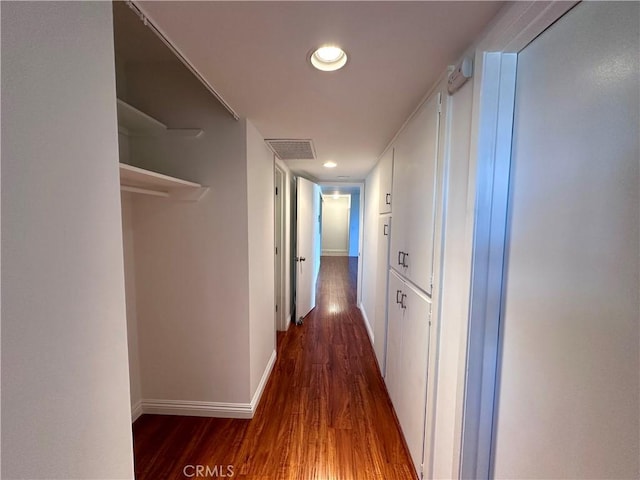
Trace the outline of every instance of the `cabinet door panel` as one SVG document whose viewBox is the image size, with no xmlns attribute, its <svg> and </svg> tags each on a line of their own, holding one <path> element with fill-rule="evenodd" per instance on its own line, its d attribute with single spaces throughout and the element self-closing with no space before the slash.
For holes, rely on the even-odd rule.
<svg viewBox="0 0 640 480">
<path fill-rule="evenodd" d="M 397 407 L 402 395 L 399 384 L 401 372 L 402 332 L 402 318 L 403 310 L 396 300 L 398 291 L 403 292 L 404 284 L 395 272 L 389 272 L 388 304 L 387 354 L 386 359 L 386 364 L 385 381 L 388 391 L 397 414 Z"/>
<path fill-rule="evenodd" d="M 423 445 L 425 424 L 427 380 L 431 305 L 423 294 L 412 288 L 407 286 L 403 292 L 407 295 L 404 302 L 406 306 L 402 326 L 402 345 L 400 365 L 402 373 L 401 380 L 403 393 L 401 407 L 398 415 L 411 456 L 417 471 L 423 459 Z"/>
<path fill-rule="evenodd" d="M 379 213 L 383 214 L 386 213 L 391 213 L 392 209 L 392 183 L 393 167 L 394 149 L 390 148 L 380 160 L 380 184 Z"/>
<path fill-rule="evenodd" d="M 385 379 L 395 411 L 417 472 L 422 462 L 425 425 L 427 380 L 429 350 L 431 303 L 424 294 L 406 282 L 392 269 L 389 275 L 387 357 L 387 372 Z"/>
<path fill-rule="evenodd" d="M 423 290 L 430 294 L 433 269 L 436 185 L 439 123 L 440 92 L 429 99 L 407 126 L 399 138 L 395 150 L 393 178 L 394 204 L 394 231 L 390 261 L 393 267 Z"/>
<path fill-rule="evenodd" d="M 391 268 L 403 275 L 404 274 L 400 259 L 400 252 L 406 252 L 406 239 L 408 227 L 406 219 L 406 211 L 408 207 L 408 198 L 406 190 L 408 184 L 406 163 L 406 157 L 403 151 L 404 135 L 404 131 L 398 139 L 394 151 L 393 173 L 392 177 L 393 185 L 392 190 L 394 194 L 393 203 L 393 214 L 394 220 L 393 225 L 394 231 L 392 232 L 390 244 L 389 263 Z"/>
<path fill-rule="evenodd" d="M 387 322 L 387 293 L 389 265 L 388 267 L 389 244 L 391 225 L 391 216 L 382 216 L 379 218 L 378 239 L 378 252 L 377 263 L 376 300 L 374 330 L 374 347 L 379 367 L 384 378 L 385 374 L 386 352 Z"/>
</svg>

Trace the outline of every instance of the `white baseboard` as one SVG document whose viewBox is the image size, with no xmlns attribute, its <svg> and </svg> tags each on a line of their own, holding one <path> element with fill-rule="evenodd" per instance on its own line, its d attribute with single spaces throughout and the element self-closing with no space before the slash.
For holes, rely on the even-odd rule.
<svg viewBox="0 0 640 480">
<path fill-rule="evenodd" d="M 348 250 L 322 250 L 321 255 L 324 256 L 348 256 Z"/>
<path fill-rule="evenodd" d="M 231 403 L 176 400 L 147 399 L 142 401 L 142 410 L 144 414 L 176 415 L 227 418 L 234 418 L 249 419 L 253 417 L 253 412 L 250 403 Z"/>
<path fill-rule="evenodd" d="M 154 414 L 210 417 L 225 418 L 252 419 L 258 405 L 267 381 L 270 375 L 276 360 L 276 351 L 274 350 L 268 362 L 262 377 L 250 403 L 234 403 L 179 400 L 145 399 L 139 402 L 139 412 L 135 418 L 139 417 L 142 414 Z"/>
<path fill-rule="evenodd" d="M 132 423 L 136 421 L 142 414 L 143 412 L 142 405 L 142 401 L 140 400 L 133 405 L 132 404 L 131 411 Z"/>
<path fill-rule="evenodd" d="M 366 314 L 364 307 L 362 303 L 359 303 L 359 308 L 363 316 L 366 329 L 372 346 L 374 345 L 374 337 L 369 320 Z"/>
<path fill-rule="evenodd" d="M 271 373 L 276 360 L 276 350 L 273 350 L 270 358 L 263 373 L 262 377 L 252 398 L 251 403 L 252 417 L 260 401 L 264 388 Z"/>
<path fill-rule="evenodd" d="M 284 327 L 285 328 L 281 328 L 284 326 L 280 325 L 278 326 L 277 330 L 286 332 L 288 330 L 291 323 L 291 314 L 289 314 L 286 319 L 286 321 Z"/>
</svg>

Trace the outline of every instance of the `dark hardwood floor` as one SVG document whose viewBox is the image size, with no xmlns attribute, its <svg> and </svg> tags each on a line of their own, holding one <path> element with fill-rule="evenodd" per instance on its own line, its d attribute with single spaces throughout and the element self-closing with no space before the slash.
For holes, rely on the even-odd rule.
<svg viewBox="0 0 640 480">
<path fill-rule="evenodd" d="M 416 477 L 401 435 L 356 302 L 357 258 L 322 257 L 318 289 L 317 307 L 308 315 L 303 326 L 292 325 L 286 333 L 278 336 L 278 357 L 253 420 L 144 415 L 133 426 L 136 479 L 141 480 L 200 478 L 227 478 L 259 480 L 412 480 Z"/>
</svg>

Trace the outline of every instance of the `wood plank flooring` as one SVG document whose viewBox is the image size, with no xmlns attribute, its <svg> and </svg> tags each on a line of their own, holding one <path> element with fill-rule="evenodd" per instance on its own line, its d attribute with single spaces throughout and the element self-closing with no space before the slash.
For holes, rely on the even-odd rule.
<svg viewBox="0 0 640 480">
<path fill-rule="evenodd" d="M 345 257 L 322 257 L 318 289 L 317 307 L 308 315 L 302 326 L 292 325 L 286 333 L 278 336 L 278 357 L 253 420 L 144 415 L 133 426 L 136 479 L 141 480 L 200 478 L 224 478 L 265 480 L 415 480 L 415 473 L 397 424 L 383 380 L 380 375 L 356 300 L 357 259 Z"/>
</svg>

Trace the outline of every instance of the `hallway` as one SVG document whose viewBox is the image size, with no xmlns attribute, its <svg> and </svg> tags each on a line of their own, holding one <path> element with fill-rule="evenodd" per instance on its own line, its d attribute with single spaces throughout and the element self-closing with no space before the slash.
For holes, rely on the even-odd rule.
<svg viewBox="0 0 640 480">
<path fill-rule="evenodd" d="M 357 259 L 352 257 L 322 257 L 318 286 L 318 305 L 308 316 L 302 326 L 292 326 L 278 340 L 278 357 L 253 420 L 143 415 L 134 425 L 135 472 L 137 480 L 195 478 L 199 465 L 209 469 L 208 479 L 227 477 L 256 480 L 354 480 L 413 479 L 412 466 L 394 417 L 384 384 L 377 367 L 361 314 L 356 304 Z"/>
</svg>

